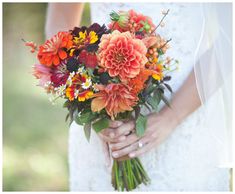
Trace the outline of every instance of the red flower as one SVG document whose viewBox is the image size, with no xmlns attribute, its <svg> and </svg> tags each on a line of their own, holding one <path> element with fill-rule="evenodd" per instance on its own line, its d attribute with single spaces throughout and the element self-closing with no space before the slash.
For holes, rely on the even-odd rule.
<svg viewBox="0 0 235 194">
<path fill-rule="evenodd" d="M 82 63 L 87 67 L 91 68 L 95 68 L 98 63 L 97 57 L 95 53 L 91 53 L 86 51 L 87 50 L 82 50 L 80 54 L 79 55 L 79 59 L 80 63 Z"/>
<path fill-rule="evenodd" d="M 131 32 L 143 32 L 144 34 L 149 33 L 151 33 L 155 26 L 153 23 L 151 18 L 142 14 L 140 14 L 134 11 L 134 10 L 130 10 L 127 12 L 122 12 L 116 13 L 118 20 L 114 21 L 108 25 L 110 29 L 115 30 L 122 32 L 130 31 Z M 139 34 L 138 37 L 140 37 Z"/>
<path fill-rule="evenodd" d="M 130 78 L 134 78 L 135 76 L 139 74 L 141 67 L 142 69 L 147 61 L 146 55 L 147 49 L 142 41 L 133 37 L 129 32 L 120 33 L 119 31 L 115 31 L 111 34 L 106 35 L 102 35 L 101 42 L 99 45 L 99 54 L 100 66 L 104 68 L 108 72 L 111 77 L 119 76 L 122 81 L 124 81 Z"/>
<path fill-rule="evenodd" d="M 69 72 L 66 67 L 66 65 L 64 62 L 62 63 L 53 69 L 51 77 L 51 81 L 53 82 L 55 88 L 56 87 L 57 87 L 65 84 L 68 78 L 69 74 Z"/>
<path fill-rule="evenodd" d="M 47 40 L 44 44 L 39 47 L 38 58 L 41 64 L 48 66 L 56 65 L 54 66 L 56 66 L 60 64 L 61 60 L 63 60 L 67 58 L 67 55 L 66 50 L 72 47 L 73 42 L 72 41 L 72 35 L 67 32 L 60 32 L 54 36 L 49 40 Z"/>
<path fill-rule="evenodd" d="M 151 32 L 151 30 L 155 28 L 155 25 L 153 23 L 151 18 L 142 14 L 140 14 L 134 11 L 135 10 L 131 10 L 129 11 L 130 23 L 133 24 L 131 28 L 132 28 L 134 29 L 130 29 L 135 32 L 139 31 L 148 32 L 146 33 Z"/>
</svg>

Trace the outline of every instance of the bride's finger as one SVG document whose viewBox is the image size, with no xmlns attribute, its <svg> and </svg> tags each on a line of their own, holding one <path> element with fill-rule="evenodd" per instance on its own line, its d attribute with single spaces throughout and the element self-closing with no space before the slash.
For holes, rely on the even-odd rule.
<svg viewBox="0 0 235 194">
<path fill-rule="evenodd" d="M 154 147 L 155 143 L 154 142 L 150 142 L 152 143 L 149 143 L 145 145 L 141 148 L 138 149 L 134 151 L 129 153 L 128 155 L 130 158 L 134 158 L 139 156 L 147 152 Z"/>
<path fill-rule="evenodd" d="M 103 133 L 98 133 L 99 136 L 103 141 L 108 142 L 116 143 L 121 141 L 125 140 L 126 136 L 121 136 L 117 138 L 111 138 L 108 136 L 101 134 Z"/>
<path fill-rule="evenodd" d="M 149 138 L 144 138 L 144 137 L 140 139 L 128 146 L 120 150 L 112 152 L 112 156 L 115 158 L 118 158 L 123 156 L 128 155 L 133 152 L 138 151 L 136 150 L 143 149 L 139 147 L 140 145 L 141 144 L 144 148 L 145 146 L 150 144 Z"/>
<path fill-rule="evenodd" d="M 127 133 L 130 133 L 133 129 L 134 131 L 135 126 L 134 121 L 127 121 L 129 122 L 125 123 L 117 128 L 112 130 L 109 134 L 110 137 L 112 138 L 116 138 Z"/>
<path fill-rule="evenodd" d="M 114 130 L 122 125 L 124 123 L 121 121 L 110 121 L 109 124 L 109 128 L 103 129 L 100 133 L 106 136 L 109 136 L 110 133 L 114 131 L 112 130 Z"/>
<path fill-rule="evenodd" d="M 127 146 L 135 142 L 139 139 L 141 138 L 139 137 L 135 134 L 130 134 L 132 135 L 126 136 L 125 140 L 122 141 L 122 140 L 116 143 L 113 143 L 109 144 L 111 150 L 113 150 L 113 151 L 122 149 Z"/>
<path fill-rule="evenodd" d="M 115 158 L 119 158 L 123 156 L 127 155 L 131 152 L 132 152 L 138 148 L 138 143 L 133 143 L 135 144 L 132 144 L 120 150 L 112 152 L 112 156 Z"/>
<path fill-rule="evenodd" d="M 123 122 L 121 121 L 110 121 L 109 123 L 109 127 L 112 128 L 117 128 L 123 124 Z"/>
</svg>

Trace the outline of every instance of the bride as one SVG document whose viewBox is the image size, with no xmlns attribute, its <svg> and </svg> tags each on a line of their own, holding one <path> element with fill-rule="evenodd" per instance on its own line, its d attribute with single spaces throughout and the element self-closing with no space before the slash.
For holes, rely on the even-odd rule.
<svg viewBox="0 0 235 194">
<path fill-rule="evenodd" d="M 91 20 L 101 24 L 108 23 L 108 16 L 111 11 L 126 10 L 132 9 L 152 18 L 155 24 L 159 23 L 162 10 L 171 9 L 165 21 L 165 27 L 157 31 L 167 38 L 172 38 L 169 54 L 180 61 L 180 71 L 172 73 L 171 85 L 174 92 L 173 96 L 167 95 L 171 100 L 171 109 L 162 104 L 160 113 L 148 115 L 147 129 L 145 135 L 140 138 L 133 133 L 127 136 L 124 132 L 133 130 L 134 126 L 132 121 L 124 123 L 115 121 L 99 135 L 92 131 L 90 142 L 87 142 L 82 128 L 75 123 L 71 124 L 69 138 L 69 153 L 70 187 L 71 191 L 113 191 L 110 172 L 112 158 L 118 158 L 127 155 L 131 158 L 139 156 L 151 179 L 151 185 L 141 185 L 134 191 L 229 191 L 230 187 L 231 149 L 231 134 L 232 74 L 232 49 L 231 42 L 232 33 L 231 29 L 232 23 L 231 13 L 232 5 L 228 3 L 207 3 L 203 4 L 187 3 L 127 3 L 91 3 Z M 46 27 L 46 33 L 49 38 L 58 31 L 71 29 L 80 23 L 84 5 L 80 3 L 53 3 L 49 4 Z"/>
</svg>

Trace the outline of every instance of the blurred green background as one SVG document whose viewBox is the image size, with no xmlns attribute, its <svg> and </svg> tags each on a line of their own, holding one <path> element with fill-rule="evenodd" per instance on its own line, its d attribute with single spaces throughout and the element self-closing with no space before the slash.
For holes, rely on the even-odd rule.
<svg viewBox="0 0 235 194">
<path fill-rule="evenodd" d="M 69 123 L 65 123 L 66 110 L 62 108 L 62 101 L 53 106 L 49 101 L 48 97 L 40 87 L 36 87 L 37 82 L 31 74 L 33 64 L 37 62 L 36 55 L 29 52 L 29 48 L 25 47 L 21 39 L 31 40 L 39 44 L 44 43 L 44 27 L 46 15 L 47 3 L 3 3 L 3 191 L 66 191 L 69 189 L 68 182 L 67 143 Z M 86 3 L 82 21 L 82 25 L 88 25 L 90 22 L 90 15 L 89 4 Z"/>
</svg>

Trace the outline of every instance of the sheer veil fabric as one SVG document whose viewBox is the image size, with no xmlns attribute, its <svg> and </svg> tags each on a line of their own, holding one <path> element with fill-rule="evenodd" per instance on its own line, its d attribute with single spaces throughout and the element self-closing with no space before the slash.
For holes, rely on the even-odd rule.
<svg viewBox="0 0 235 194">
<path fill-rule="evenodd" d="M 232 13 L 232 3 L 202 3 L 201 7 L 203 15 L 203 23 L 201 31 L 201 35 L 195 55 L 195 60 L 194 69 L 197 85 L 198 92 L 202 103 L 202 107 L 205 111 L 205 124 L 211 132 L 214 142 L 213 142 L 216 149 L 217 160 L 215 160 L 215 165 L 223 167 L 232 167 L 232 89 Z M 208 104 L 211 98 L 216 98 L 214 106 Z"/>
</svg>

